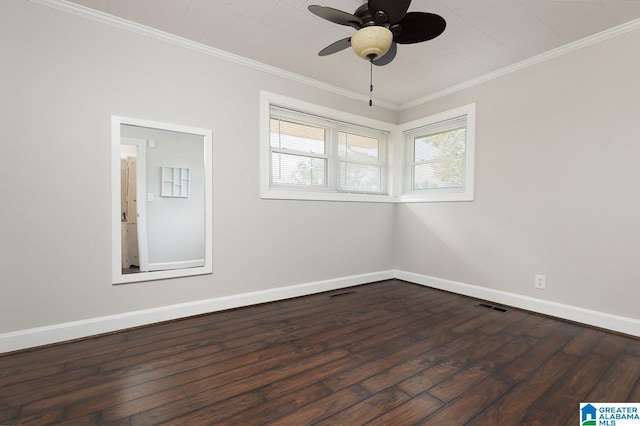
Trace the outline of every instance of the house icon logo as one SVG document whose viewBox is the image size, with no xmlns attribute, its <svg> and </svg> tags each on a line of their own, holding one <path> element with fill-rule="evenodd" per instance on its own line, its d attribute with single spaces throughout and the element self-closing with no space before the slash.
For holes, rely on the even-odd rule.
<svg viewBox="0 0 640 426">
<path fill-rule="evenodd" d="M 596 425 L 596 414 L 597 412 L 596 407 L 588 403 L 581 407 L 581 426 L 587 426 Z"/>
</svg>

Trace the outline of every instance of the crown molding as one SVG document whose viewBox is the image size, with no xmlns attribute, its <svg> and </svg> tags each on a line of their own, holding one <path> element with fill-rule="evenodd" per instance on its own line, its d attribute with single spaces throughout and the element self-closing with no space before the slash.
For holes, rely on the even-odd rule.
<svg viewBox="0 0 640 426">
<path fill-rule="evenodd" d="M 129 31 L 146 36 L 204 54 L 219 58 L 227 61 L 270 74 L 359 101 L 368 102 L 370 98 L 362 94 L 310 78 L 247 58 L 172 34 L 96 10 L 64 0 L 28 0 L 34 3 L 38 4 Z M 374 99 L 374 105 L 393 111 L 398 111 L 398 106 L 388 102 Z"/>
<path fill-rule="evenodd" d="M 494 71 L 469 80 L 403 104 L 397 105 L 396 108 L 401 111 L 414 107 L 483 83 L 549 60 L 624 34 L 636 30 L 640 29 L 640 18 L 639 18 L 570 43 Z"/>
<path fill-rule="evenodd" d="M 272 66 L 159 30 L 64 0 L 29 0 L 29 1 L 127 30 L 231 62 L 293 81 L 359 101 L 369 102 L 368 96 L 349 90 Z M 393 111 L 403 111 L 512 73 L 600 42 L 640 29 L 640 18 L 639 18 L 570 43 L 502 68 L 439 91 L 424 96 L 403 104 L 396 104 L 374 99 L 375 105 Z"/>
</svg>

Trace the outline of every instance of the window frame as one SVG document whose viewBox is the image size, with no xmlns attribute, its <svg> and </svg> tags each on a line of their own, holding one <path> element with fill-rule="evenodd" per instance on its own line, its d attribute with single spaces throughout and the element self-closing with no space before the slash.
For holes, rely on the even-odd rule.
<svg viewBox="0 0 640 426">
<path fill-rule="evenodd" d="M 390 134 L 398 127 L 396 125 L 316 105 L 265 91 L 260 92 L 260 194 L 262 199 L 277 199 L 366 202 L 394 202 L 396 198 L 392 195 L 393 181 L 391 162 L 392 155 Z M 299 111 L 300 116 L 308 117 L 310 124 L 321 122 L 335 122 L 335 135 L 327 137 L 326 148 L 329 159 L 327 165 L 327 187 L 314 187 L 287 185 L 271 185 L 271 156 L 272 150 L 270 138 L 270 129 L 271 107 L 278 108 L 291 111 L 295 116 Z M 337 132 L 347 130 L 349 134 L 355 129 L 355 134 L 369 137 L 384 134 L 379 150 L 382 193 L 339 189 L 339 175 L 341 158 L 338 154 Z"/>
<path fill-rule="evenodd" d="M 475 197 L 475 138 L 476 104 L 472 103 L 403 124 L 399 126 L 403 136 L 405 149 L 404 174 L 402 193 L 399 198 L 398 202 L 440 202 L 463 201 L 473 201 Z M 466 129 L 465 152 L 463 158 L 463 189 L 453 188 L 413 189 L 413 181 L 414 167 L 417 163 L 413 161 L 414 156 L 415 138 L 423 129 L 466 115 Z"/>
</svg>

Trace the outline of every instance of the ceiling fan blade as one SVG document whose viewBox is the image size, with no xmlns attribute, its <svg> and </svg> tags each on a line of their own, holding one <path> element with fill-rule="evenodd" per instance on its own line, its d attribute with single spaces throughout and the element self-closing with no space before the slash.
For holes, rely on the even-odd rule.
<svg viewBox="0 0 640 426">
<path fill-rule="evenodd" d="M 411 0 L 368 0 L 368 9 L 372 16 L 379 20 L 378 12 L 384 12 L 388 18 L 388 23 L 393 24 L 398 22 L 403 19 L 409 7 Z M 381 24 L 386 22 L 378 22 Z"/>
<path fill-rule="evenodd" d="M 345 49 L 351 46 L 351 38 L 349 37 L 344 39 L 339 40 L 329 45 L 323 49 L 317 54 L 320 56 L 325 56 L 336 53 Z"/>
<path fill-rule="evenodd" d="M 373 61 L 373 65 L 380 66 L 386 65 L 390 63 L 395 57 L 397 52 L 397 45 L 394 41 L 390 48 L 385 55 Z"/>
<path fill-rule="evenodd" d="M 356 16 L 346 12 L 336 9 L 330 7 L 326 7 L 317 5 L 311 5 L 307 7 L 309 11 L 318 16 L 331 22 L 360 29 L 363 24 L 362 20 Z"/>
<path fill-rule="evenodd" d="M 401 32 L 396 36 L 394 36 L 394 42 L 402 44 L 410 44 L 417 43 L 433 39 L 442 34 L 446 27 L 446 21 L 441 16 L 434 14 L 422 12 L 409 12 L 405 16 L 398 24 L 401 28 Z"/>
</svg>

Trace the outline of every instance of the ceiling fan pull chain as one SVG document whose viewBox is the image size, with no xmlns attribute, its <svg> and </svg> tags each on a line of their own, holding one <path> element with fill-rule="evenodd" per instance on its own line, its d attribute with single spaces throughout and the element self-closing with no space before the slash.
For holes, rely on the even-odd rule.
<svg viewBox="0 0 640 426">
<path fill-rule="evenodd" d="M 370 62 L 370 94 L 369 105 L 370 107 L 373 105 L 372 100 L 373 85 L 372 80 L 373 60 L 373 59 L 371 59 Z"/>
</svg>

